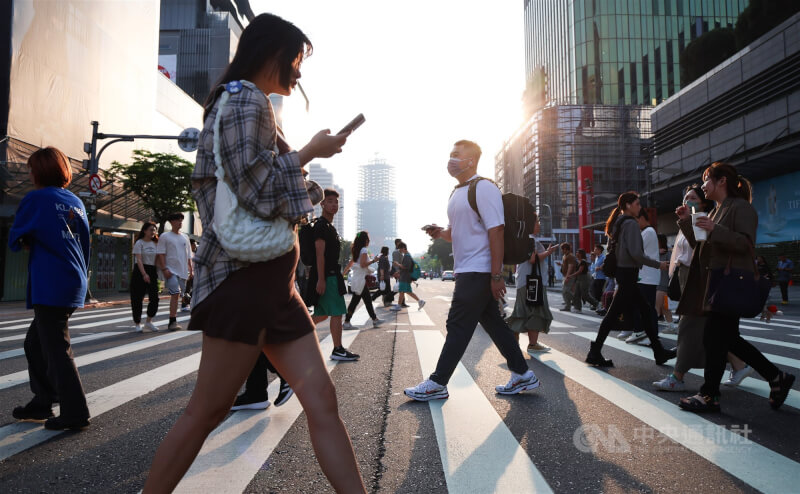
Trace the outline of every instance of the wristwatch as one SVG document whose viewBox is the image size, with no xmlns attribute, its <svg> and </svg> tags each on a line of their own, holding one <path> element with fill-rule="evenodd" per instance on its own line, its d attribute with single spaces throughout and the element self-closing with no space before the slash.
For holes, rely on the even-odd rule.
<svg viewBox="0 0 800 494">
<path fill-rule="evenodd" d="M 502 281 L 504 278 L 502 274 L 492 274 L 491 277 L 492 281 Z"/>
</svg>

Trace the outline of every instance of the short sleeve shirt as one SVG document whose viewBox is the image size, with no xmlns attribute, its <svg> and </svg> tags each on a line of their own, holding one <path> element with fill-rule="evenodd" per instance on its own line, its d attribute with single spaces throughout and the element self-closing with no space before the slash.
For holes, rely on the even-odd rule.
<svg viewBox="0 0 800 494">
<path fill-rule="evenodd" d="M 329 271 L 338 266 L 341 246 L 341 240 L 334 226 L 323 217 L 319 217 L 316 221 L 313 228 L 313 237 L 315 241 L 321 239 L 325 241 L 324 261 L 326 271 Z"/>
<path fill-rule="evenodd" d="M 571 253 L 564 256 L 562 261 L 561 270 L 562 275 L 566 276 L 568 272 L 569 266 L 574 266 L 573 272 L 577 270 L 577 258 Z"/>
<path fill-rule="evenodd" d="M 412 281 L 411 277 L 411 273 L 413 268 L 413 261 L 411 256 L 407 254 L 404 254 L 401 263 L 404 269 L 401 271 L 399 280 L 406 283 L 410 283 Z"/>
<path fill-rule="evenodd" d="M 170 231 L 163 233 L 159 238 L 156 250 L 157 254 L 164 254 L 166 267 L 172 273 L 180 278 L 184 279 L 188 278 L 188 263 L 191 256 L 190 242 L 187 236 L 182 233 L 174 233 Z"/>
<path fill-rule="evenodd" d="M 155 242 L 151 241 L 147 241 L 140 239 L 135 242 L 133 249 L 133 254 L 141 256 L 143 265 L 155 265 L 155 261 L 157 250 L 157 246 Z"/>
<path fill-rule="evenodd" d="M 488 230 L 504 224 L 504 212 L 501 192 L 490 180 L 478 180 L 476 187 L 476 201 L 480 219 L 469 203 L 468 195 L 469 185 L 456 188 L 449 201 L 447 213 L 451 230 L 454 265 L 454 272 L 458 274 L 467 272 L 486 273 L 491 273 L 491 256 L 489 245 Z M 480 178 L 476 174 L 470 181 Z"/>
</svg>

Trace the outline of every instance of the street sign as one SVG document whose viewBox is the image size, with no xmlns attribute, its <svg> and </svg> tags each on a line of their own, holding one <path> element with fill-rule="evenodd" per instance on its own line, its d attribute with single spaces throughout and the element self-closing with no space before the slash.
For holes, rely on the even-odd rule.
<svg viewBox="0 0 800 494">
<path fill-rule="evenodd" d="M 101 179 L 98 174 L 92 174 L 89 179 L 89 188 L 92 193 L 95 194 L 101 189 L 102 183 Z"/>
<path fill-rule="evenodd" d="M 193 152 L 197 150 L 200 130 L 194 128 L 188 128 L 184 129 L 178 137 L 178 143 L 181 150 L 185 152 Z"/>
</svg>

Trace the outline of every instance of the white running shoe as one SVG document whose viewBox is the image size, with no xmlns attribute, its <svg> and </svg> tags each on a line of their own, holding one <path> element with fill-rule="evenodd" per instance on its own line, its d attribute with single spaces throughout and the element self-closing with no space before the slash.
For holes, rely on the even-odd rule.
<svg viewBox="0 0 800 494">
<path fill-rule="evenodd" d="M 631 331 L 621 331 L 617 336 L 618 339 L 624 340 L 631 336 L 634 333 Z"/>
<path fill-rule="evenodd" d="M 347 321 L 345 321 L 344 323 L 343 321 L 342 329 L 346 330 L 350 330 L 354 328 L 353 327 L 351 323 Z"/>
<path fill-rule="evenodd" d="M 532 370 L 529 369 L 525 374 L 521 375 L 512 372 L 511 377 L 507 384 L 495 386 L 495 389 L 498 394 L 508 395 L 517 394 L 523 391 L 530 390 L 540 387 L 540 382 Z"/>
<path fill-rule="evenodd" d="M 427 379 L 416 386 L 404 389 L 404 394 L 409 397 L 417 401 L 428 401 L 436 399 L 447 399 L 449 395 L 446 385 L 445 387 L 429 379 Z"/>
<path fill-rule="evenodd" d="M 647 337 L 646 333 L 643 331 L 639 331 L 641 332 L 636 332 L 634 333 L 625 340 L 625 343 L 631 344 L 632 343 L 636 343 L 641 340 Z"/>
<path fill-rule="evenodd" d="M 678 334 L 677 325 L 673 322 L 671 323 L 666 323 L 664 328 L 661 332 L 664 334 Z"/>
<path fill-rule="evenodd" d="M 418 302 L 419 308 L 418 306 L 418 310 L 422 310 L 422 309 L 426 303 L 426 301 L 425 300 L 421 300 Z"/>
<path fill-rule="evenodd" d="M 401 306 L 398 304 L 394 304 L 389 310 L 391 311 L 398 312 L 402 310 L 402 306 Z"/>
<path fill-rule="evenodd" d="M 683 381 L 679 381 L 672 373 L 668 376 L 660 381 L 653 382 L 652 384 L 656 389 L 666 391 L 685 391 L 685 385 Z"/>
<path fill-rule="evenodd" d="M 134 332 L 143 332 L 143 329 L 141 324 L 140 323 L 136 323 L 134 326 Z"/>
<path fill-rule="evenodd" d="M 158 332 L 158 328 L 151 322 L 145 322 L 143 328 L 142 332 Z"/>
<path fill-rule="evenodd" d="M 749 376 L 754 370 L 751 366 L 747 365 L 738 371 L 731 369 L 729 376 L 727 380 L 723 382 L 723 385 L 728 386 L 734 387 L 739 385 L 745 377 Z"/>
</svg>

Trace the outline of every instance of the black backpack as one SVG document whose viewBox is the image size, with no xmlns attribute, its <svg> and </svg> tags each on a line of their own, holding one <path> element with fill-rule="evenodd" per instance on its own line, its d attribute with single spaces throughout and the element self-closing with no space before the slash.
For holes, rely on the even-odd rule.
<svg viewBox="0 0 800 494">
<path fill-rule="evenodd" d="M 504 210 L 504 241 L 503 264 L 518 264 L 529 260 L 532 252 L 530 235 L 534 232 L 536 221 L 536 211 L 528 198 L 512 193 L 502 194 L 502 199 Z M 468 200 L 471 207 L 476 213 L 480 220 L 481 216 L 477 204 L 477 185 L 480 180 L 487 180 L 497 186 L 495 182 L 487 178 L 480 177 L 465 184 L 469 186 L 468 193 Z"/>
<path fill-rule="evenodd" d="M 629 219 L 635 219 L 630 216 L 623 216 L 614 226 L 614 230 L 609 240 L 609 242 L 606 256 L 601 269 L 606 276 L 614 278 L 617 268 L 617 262 L 616 249 L 623 222 Z"/>
<path fill-rule="evenodd" d="M 301 226 L 298 233 L 300 252 L 300 259 L 303 264 L 310 267 L 316 264 L 316 254 L 315 241 L 313 231 L 317 218 Z"/>
</svg>

